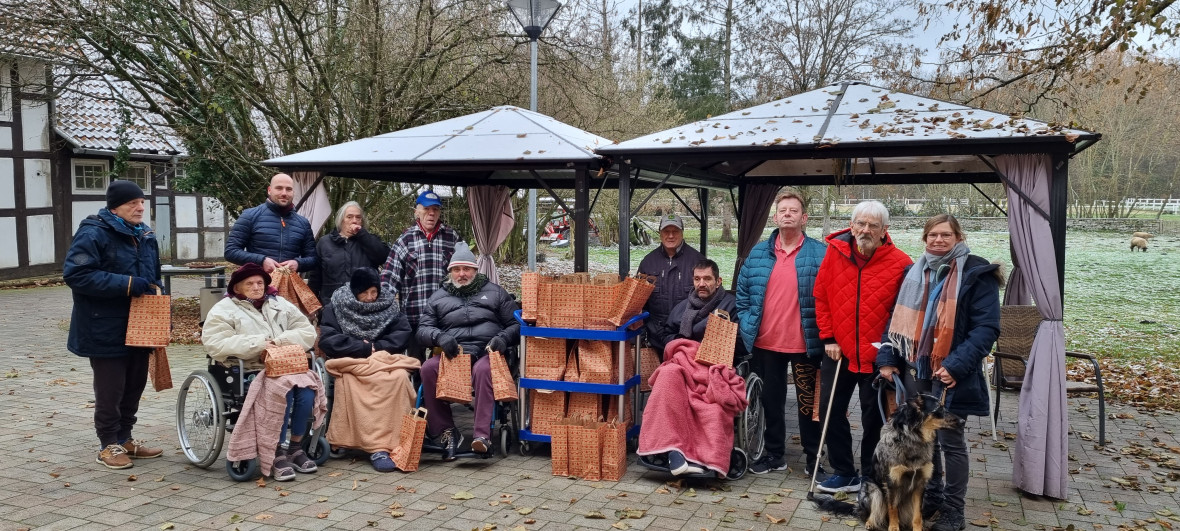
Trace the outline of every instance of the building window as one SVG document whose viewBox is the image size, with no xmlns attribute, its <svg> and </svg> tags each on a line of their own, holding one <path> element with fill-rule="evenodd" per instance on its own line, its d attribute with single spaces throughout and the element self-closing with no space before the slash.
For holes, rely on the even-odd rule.
<svg viewBox="0 0 1180 531">
<path fill-rule="evenodd" d="M 145 163 L 128 163 L 124 172 L 119 178 L 133 182 L 140 186 L 146 195 L 151 193 L 150 182 L 150 165 Z"/>
<path fill-rule="evenodd" d="M 73 163 L 73 174 L 74 192 L 79 193 L 105 193 L 108 180 L 108 175 L 107 162 L 99 160 L 75 160 Z"/>
</svg>

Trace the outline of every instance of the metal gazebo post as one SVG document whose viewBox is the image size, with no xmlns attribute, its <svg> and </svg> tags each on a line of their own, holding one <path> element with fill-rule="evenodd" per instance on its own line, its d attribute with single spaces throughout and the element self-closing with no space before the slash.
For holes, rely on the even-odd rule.
<svg viewBox="0 0 1180 531">
<path fill-rule="evenodd" d="M 562 4 L 556 0 L 508 0 L 507 4 L 510 10 L 530 40 L 531 69 L 530 98 L 530 111 L 537 112 L 537 72 L 538 40 L 540 36 L 554 17 Z M 537 192 L 535 188 L 530 188 L 528 194 L 528 266 L 530 271 L 536 271 L 537 211 Z"/>
</svg>

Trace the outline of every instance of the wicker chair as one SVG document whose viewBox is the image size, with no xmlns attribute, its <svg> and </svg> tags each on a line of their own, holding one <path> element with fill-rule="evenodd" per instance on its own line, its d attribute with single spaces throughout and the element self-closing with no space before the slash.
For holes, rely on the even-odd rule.
<svg viewBox="0 0 1180 531">
<path fill-rule="evenodd" d="M 1037 329 L 1043 318 L 1035 306 L 1001 306 L 1001 332 L 996 344 L 993 383 L 997 389 L 993 415 L 993 419 L 999 419 L 1001 389 L 1005 388 L 1014 389 L 1021 389 L 1028 359 Z M 1066 381 L 1066 394 L 1083 393 L 1097 393 L 1099 410 L 1099 445 L 1105 445 L 1105 398 L 1100 367 L 1095 356 L 1090 354 L 1067 351 L 1066 357 L 1090 360 L 1095 372 L 1095 383 Z"/>
</svg>

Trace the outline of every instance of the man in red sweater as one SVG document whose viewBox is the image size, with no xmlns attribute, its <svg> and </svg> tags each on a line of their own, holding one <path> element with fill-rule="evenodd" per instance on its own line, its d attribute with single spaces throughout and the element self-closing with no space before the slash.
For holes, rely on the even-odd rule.
<svg viewBox="0 0 1180 531">
<path fill-rule="evenodd" d="M 834 474 L 817 487 L 821 492 L 857 492 L 861 483 L 853 459 L 851 428 L 847 413 L 853 390 L 859 388 L 863 434 L 861 449 L 861 471 L 865 474 L 872 470 L 872 459 L 883 425 L 878 408 L 877 394 L 870 385 L 877 372 L 874 365 L 878 350 L 871 343 L 880 341 L 886 329 L 906 268 L 913 263 L 909 256 L 894 246 L 888 234 L 889 212 L 879 201 L 863 201 L 852 210 L 851 227 L 827 236 L 828 249 L 818 272 L 815 285 L 816 315 L 820 339 L 824 342 L 825 354 L 821 366 L 821 419 L 833 407 L 826 437 L 829 459 Z"/>
</svg>

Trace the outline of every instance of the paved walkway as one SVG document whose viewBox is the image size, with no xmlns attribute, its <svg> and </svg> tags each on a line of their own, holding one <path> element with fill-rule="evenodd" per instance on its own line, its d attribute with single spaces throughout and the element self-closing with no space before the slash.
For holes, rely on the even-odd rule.
<svg viewBox="0 0 1180 531">
<path fill-rule="evenodd" d="M 678 485 L 633 463 L 622 482 L 591 482 L 551 477 L 546 456 L 441 463 L 427 454 L 418 473 L 377 474 L 366 461 L 331 460 L 315 475 L 300 475 L 295 482 L 233 483 L 220 463 L 206 470 L 191 466 L 178 450 L 174 418 L 175 390 L 145 394 L 136 435 L 166 449 L 164 458 L 138 462 L 132 470 L 112 471 L 94 463 L 97 447 L 92 425 L 91 374 L 87 363 L 64 349 L 71 303 L 68 287 L 0 291 L 0 361 L 0 394 L 3 404 L 0 450 L 8 459 L 0 470 L 0 529 L 98 529 L 117 526 L 135 529 L 250 529 L 274 526 L 298 529 L 471 529 L 494 525 L 498 529 L 664 529 L 850 529 L 848 522 L 819 513 L 804 499 L 808 484 L 796 445 L 788 453 L 794 471 L 747 477 L 737 481 L 698 481 Z M 1146 413 L 1116 404 L 1109 404 L 1108 437 L 1113 443 L 1102 451 L 1083 438 L 1097 436 L 1095 400 L 1071 398 L 1070 415 L 1076 431 L 1070 435 L 1069 465 L 1074 471 L 1067 501 L 1022 497 L 1010 484 L 1012 441 L 993 443 L 985 419 L 972 418 L 968 424 L 972 473 L 966 517 L 976 525 L 1001 529 L 1115 529 L 1123 525 L 1161 529 L 1160 524 L 1133 523 L 1161 518 L 1170 530 L 1180 512 L 1176 491 L 1179 417 L 1170 413 Z M 175 385 L 206 362 L 200 347 L 170 348 Z M 1015 431 L 1016 395 L 1006 395 L 1000 430 Z M 174 286 L 181 295 L 195 295 L 198 282 L 179 278 Z M 615 510 L 641 510 L 642 517 L 619 523 Z M 474 495 L 468 501 L 451 498 L 460 490 Z M 391 506 L 405 516 L 391 517 Z M 596 511 L 605 519 L 586 518 Z"/>
</svg>

